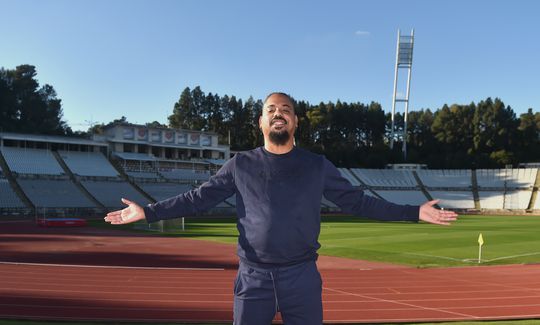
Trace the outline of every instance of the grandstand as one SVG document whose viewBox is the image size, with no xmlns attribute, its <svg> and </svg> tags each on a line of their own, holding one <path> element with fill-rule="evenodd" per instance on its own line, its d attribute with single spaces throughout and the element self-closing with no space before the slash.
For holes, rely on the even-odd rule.
<svg viewBox="0 0 540 325">
<path fill-rule="evenodd" d="M 0 208 L 25 208 L 24 204 L 14 191 L 10 185 L 8 180 L 0 176 Z"/>
<path fill-rule="evenodd" d="M 113 167 L 102 153 L 98 152 L 87 152 L 65 151 L 58 151 L 61 157 L 73 174 L 81 176 L 111 177 L 115 178 L 119 176 L 118 171 Z"/>
<path fill-rule="evenodd" d="M 190 190 L 208 180 L 226 161 L 230 154 L 229 147 L 217 145 L 217 135 L 210 133 L 153 128 L 137 125 L 114 125 L 103 136 L 95 136 L 93 140 L 63 137 L 0 133 L 0 214 L 15 213 L 30 215 L 39 208 L 49 208 L 58 211 L 69 211 L 82 215 L 95 215 L 124 206 L 119 199 L 125 197 L 143 205 L 168 198 Z M 540 176 L 538 168 L 523 168 L 464 170 L 432 170 L 420 168 L 380 169 L 338 168 L 341 175 L 349 181 L 352 186 L 364 190 L 366 195 L 375 196 L 395 203 L 417 205 L 434 198 L 440 199 L 440 207 L 461 211 L 480 213 L 540 213 L 540 202 L 537 198 Z M 214 208 L 213 213 L 233 213 L 237 203 L 235 194 Z M 336 212 L 340 209 L 332 202 L 322 196 L 321 201 L 321 212 Z"/>
<path fill-rule="evenodd" d="M 20 174 L 55 175 L 63 175 L 64 172 L 59 164 L 54 157 L 51 151 L 46 149 L 21 148 L 15 147 L 2 147 L 2 153 L 10 169 L 13 173 Z"/>
<path fill-rule="evenodd" d="M 411 171 L 407 170 L 378 169 L 363 169 L 353 168 L 349 170 L 365 184 L 372 187 L 393 188 L 416 188 L 418 185 Z"/>
<path fill-rule="evenodd" d="M 446 188 L 450 187 L 461 188 L 472 188 L 472 181 L 471 170 L 431 170 L 424 169 L 416 171 L 416 172 L 424 186 L 431 188 Z"/>
</svg>

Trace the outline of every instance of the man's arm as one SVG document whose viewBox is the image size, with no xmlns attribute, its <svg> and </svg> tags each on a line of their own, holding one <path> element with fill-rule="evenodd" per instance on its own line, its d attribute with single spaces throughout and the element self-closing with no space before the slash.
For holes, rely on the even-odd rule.
<svg viewBox="0 0 540 325">
<path fill-rule="evenodd" d="M 233 157 L 213 176 L 207 182 L 203 183 L 200 187 L 174 197 L 143 207 L 123 198 L 122 202 L 128 206 L 123 209 L 106 214 L 105 221 L 115 224 L 120 224 L 131 223 L 140 220 L 145 219 L 150 223 L 160 220 L 177 218 L 183 216 L 193 215 L 208 210 L 235 193 L 236 189 L 234 178 L 234 166 L 235 158 Z"/>
<path fill-rule="evenodd" d="M 439 200 L 426 202 L 422 206 L 400 205 L 366 195 L 362 190 L 354 188 L 340 173 L 334 165 L 325 158 L 324 161 L 324 196 L 339 206 L 343 212 L 385 221 L 410 221 L 417 222 L 420 220 L 431 223 L 443 225 L 449 225 L 451 221 L 455 221 L 457 216 L 454 212 L 445 210 L 439 210 L 433 207 Z"/>
</svg>

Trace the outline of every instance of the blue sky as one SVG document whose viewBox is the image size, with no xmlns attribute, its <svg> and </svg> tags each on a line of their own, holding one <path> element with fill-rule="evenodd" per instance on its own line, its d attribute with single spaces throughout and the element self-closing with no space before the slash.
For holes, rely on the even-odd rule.
<svg viewBox="0 0 540 325">
<path fill-rule="evenodd" d="M 296 98 L 315 103 L 322 101 L 380 102 L 386 111 L 391 110 L 397 28 L 406 33 L 415 28 L 415 46 L 412 74 L 410 109 L 439 108 L 444 104 L 477 102 L 488 97 L 499 97 L 519 114 L 529 109 L 540 110 L 540 20 L 536 17 L 540 11 L 540 1 L 529 0 L 405 1 L 319 1 L 119 0 L 11 0 L 0 0 L 0 67 L 12 69 L 21 64 L 31 64 L 37 67 L 39 83 L 53 85 L 63 102 L 64 118 L 74 130 L 86 130 L 88 121 L 107 123 L 124 115 L 130 122 L 144 123 L 156 120 L 165 124 L 183 88 L 200 85 L 203 91 L 247 99 L 250 95 L 260 99 L 272 91 L 286 91 Z"/>
</svg>

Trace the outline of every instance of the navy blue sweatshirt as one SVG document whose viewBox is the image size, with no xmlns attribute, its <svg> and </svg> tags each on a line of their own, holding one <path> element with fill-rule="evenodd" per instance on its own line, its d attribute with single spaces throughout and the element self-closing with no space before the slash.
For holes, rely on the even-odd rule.
<svg viewBox="0 0 540 325">
<path fill-rule="evenodd" d="M 343 178 L 335 166 L 324 157 L 296 147 L 288 153 L 279 155 L 271 153 L 260 147 L 250 151 L 238 153 L 231 159 L 212 177 L 198 188 L 145 207 L 146 220 L 150 222 L 197 214 L 207 210 L 236 193 L 237 225 L 239 233 L 238 256 L 244 261 L 260 266 L 277 266 L 290 265 L 318 258 L 317 251 L 320 247 L 318 240 L 320 229 L 320 203 L 323 195 L 338 206 L 346 213 L 387 221 L 419 221 L 419 207 L 399 205 L 365 195 L 363 191 L 352 186 L 349 181 Z"/>
</svg>

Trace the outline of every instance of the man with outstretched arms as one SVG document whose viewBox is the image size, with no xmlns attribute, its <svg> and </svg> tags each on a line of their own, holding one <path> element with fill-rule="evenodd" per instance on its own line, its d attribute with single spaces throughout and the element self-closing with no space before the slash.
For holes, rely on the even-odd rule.
<svg viewBox="0 0 540 325">
<path fill-rule="evenodd" d="M 320 203 L 323 195 L 340 207 L 343 212 L 385 221 L 423 221 L 447 226 L 458 217 L 453 211 L 435 209 L 436 200 L 427 202 L 420 206 L 399 205 L 365 195 L 363 191 L 353 187 L 325 157 L 294 146 L 294 134 L 298 124 L 293 101 L 289 95 L 282 93 L 272 93 L 266 98 L 259 124 L 264 136 L 264 146 L 237 154 L 231 159 L 208 181 L 198 188 L 171 198 L 143 207 L 125 199 L 126 208 L 107 214 L 105 220 L 113 224 L 125 224 L 145 219 L 149 222 L 196 214 L 207 210 L 236 193 L 238 240 L 239 269 L 234 287 L 234 325 L 269 325 L 278 310 L 280 312 L 285 325 L 309 325 L 322 324 L 322 281 L 316 265 L 320 224 Z"/>
</svg>

